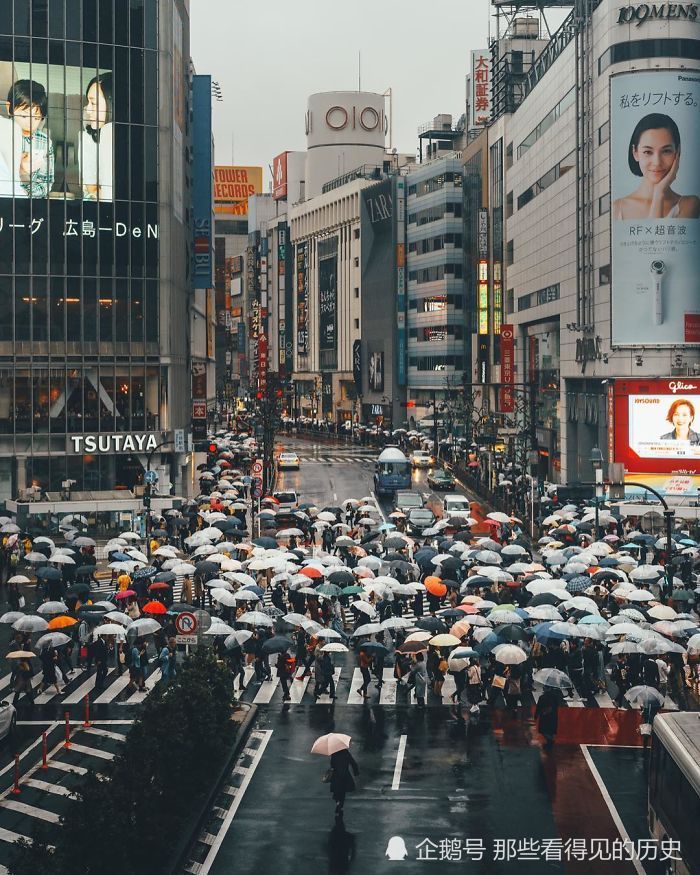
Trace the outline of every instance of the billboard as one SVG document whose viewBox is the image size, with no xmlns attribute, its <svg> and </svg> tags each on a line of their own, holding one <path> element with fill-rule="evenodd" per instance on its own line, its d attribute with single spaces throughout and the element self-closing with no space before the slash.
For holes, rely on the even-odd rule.
<svg viewBox="0 0 700 875">
<path fill-rule="evenodd" d="M 302 355 L 308 354 L 308 281 L 307 262 L 308 244 L 305 240 L 296 245 L 296 290 L 297 330 L 297 354 Z"/>
<path fill-rule="evenodd" d="M 612 240 L 612 344 L 631 345 L 700 343 L 700 296 L 697 289 L 697 266 L 700 255 L 700 164 L 696 159 L 700 143 L 698 108 L 700 101 L 700 76 L 684 71 L 637 71 L 610 77 Z"/>
<path fill-rule="evenodd" d="M 682 475 L 700 474 L 700 381 L 674 379 L 670 380 L 617 380 L 614 386 L 615 408 L 614 431 L 615 461 L 624 463 L 627 471 Z"/>
<path fill-rule="evenodd" d="M 501 371 L 500 412 L 514 413 L 514 370 L 515 366 L 514 349 L 514 325 L 502 323 L 500 331 L 501 347 Z"/>
<path fill-rule="evenodd" d="M 215 212 L 219 214 L 246 216 L 248 212 L 248 198 L 253 195 L 263 193 L 263 172 L 262 167 L 254 166 L 223 166 L 217 165 L 214 169 L 214 190 Z"/>
<path fill-rule="evenodd" d="M 288 169 L 288 152 L 286 151 L 276 156 L 273 160 L 273 200 L 286 199 L 288 191 L 287 177 Z"/>
<path fill-rule="evenodd" d="M 199 289 L 207 289 L 212 287 L 214 283 L 213 271 L 214 265 L 214 236 L 212 202 L 212 178 L 213 156 L 211 98 L 211 77 L 207 75 L 195 75 L 192 82 L 193 126 L 192 202 L 193 218 L 193 287 Z"/>
<path fill-rule="evenodd" d="M 318 246 L 319 300 L 319 350 L 324 351 L 337 352 L 337 263 L 338 237 L 333 237 L 319 241 Z"/>
<path fill-rule="evenodd" d="M 491 111 L 491 58 L 489 49 L 471 50 L 471 80 L 470 111 L 470 128 L 487 125 L 490 121 Z"/>
<path fill-rule="evenodd" d="M 368 380 L 370 390 L 381 392 L 384 390 L 384 352 L 374 352 L 369 354 L 368 371 Z"/>
</svg>

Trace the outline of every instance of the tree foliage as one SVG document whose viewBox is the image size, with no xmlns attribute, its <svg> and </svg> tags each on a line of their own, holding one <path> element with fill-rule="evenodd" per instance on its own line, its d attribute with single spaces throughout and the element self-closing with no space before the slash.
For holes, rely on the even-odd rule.
<svg viewBox="0 0 700 875">
<path fill-rule="evenodd" d="M 121 753 L 102 774 L 88 773 L 77 798 L 62 821 L 62 828 L 36 836 L 32 845 L 20 842 L 10 868 L 11 875 L 94 875 L 138 875 L 165 872 L 173 844 L 178 841 L 198 798 L 206 793 L 217 774 L 236 731 L 232 720 L 233 680 L 229 671 L 218 665 L 212 652 L 201 647 L 182 666 L 174 683 L 165 691 L 157 689 L 145 700 L 140 718 L 131 728 Z"/>
</svg>

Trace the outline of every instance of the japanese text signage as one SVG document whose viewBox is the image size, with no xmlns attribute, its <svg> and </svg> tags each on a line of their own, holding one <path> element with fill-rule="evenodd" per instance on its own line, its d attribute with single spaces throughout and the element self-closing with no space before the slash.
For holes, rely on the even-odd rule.
<svg viewBox="0 0 700 875">
<path fill-rule="evenodd" d="M 489 124 L 491 115 L 491 84 L 490 79 L 491 61 L 489 49 L 472 50 L 471 55 L 472 62 L 470 116 L 471 127 L 485 126 Z"/>
<path fill-rule="evenodd" d="M 700 163 L 696 159 L 700 145 L 700 75 L 686 70 L 623 73 L 610 78 L 612 237 L 612 344 L 644 345 L 698 343 L 700 336 L 700 298 L 697 282 L 697 267 L 700 256 Z"/>
<path fill-rule="evenodd" d="M 514 395 L 513 391 L 514 379 L 514 326 L 511 324 L 502 324 L 500 332 L 501 342 L 501 379 L 500 408 L 502 412 L 510 413 L 514 411 Z"/>
<path fill-rule="evenodd" d="M 277 200 L 286 199 L 288 190 L 287 178 L 288 166 L 288 153 L 286 151 L 276 156 L 273 160 L 273 199 Z"/>
<path fill-rule="evenodd" d="M 335 352 L 337 348 L 337 260 L 338 238 L 334 237 L 318 241 L 319 307 L 319 350 L 324 351 L 330 351 Z"/>
<path fill-rule="evenodd" d="M 307 284 L 308 280 L 307 263 L 308 243 L 304 241 L 297 244 L 296 249 L 296 280 L 297 302 L 297 353 L 305 356 L 308 352 L 308 291 Z"/>
<path fill-rule="evenodd" d="M 488 334 L 489 329 L 488 308 L 488 262 L 485 260 L 479 260 L 477 267 L 478 271 L 477 280 L 477 303 L 478 325 L 478 334 L 483 335 Z"/>
<path fill-rule="evenodd" d="M 481 259 L 488 259 L 488 209 L 479 209 L 477 219 L 478 224 L 477 229 L 477 245 L 478 257 Z"/>
</svg>

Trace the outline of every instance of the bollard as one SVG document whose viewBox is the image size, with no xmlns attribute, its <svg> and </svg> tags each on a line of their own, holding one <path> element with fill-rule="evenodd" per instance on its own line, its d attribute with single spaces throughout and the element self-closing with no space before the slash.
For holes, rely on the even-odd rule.
<svg viewBox="0 0 700 875">
<path fill-rule="evenodd" d="M 67 710 L 65 713 L 65 740 L 64 747 L 69 748 L 71 747 L 70 736 L 70 715 Z"/>
<path fill-rule="evenodd" d="M 21 792 L 19 785 L 19 765 L 20 759 L 19 754 L 15 754 L 14 782 L 12 790 L 10 791 L 12 795 L 19 795 Z"/>
<path fill-rule="evenodd" d="M 83 727 L 90 727 L 91 725 L 89 715 L 89 694 L 86 694 L 85 699 L 85 715 L 83 723 Z"/>
<path fill-rule="evenodd" d="M 47 733 L 45 730 L 42 735 L 42 769 L 48 769 L 47 754 Z"/>
</svg>

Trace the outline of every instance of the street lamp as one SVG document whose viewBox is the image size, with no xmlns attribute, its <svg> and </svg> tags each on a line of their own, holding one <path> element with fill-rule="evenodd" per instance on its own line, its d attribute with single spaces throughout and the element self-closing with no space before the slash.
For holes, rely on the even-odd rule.
<svg viewBox="0 0 700 875">
<path fill-rule="evenodd" d="M 599 537 L 599 503 L 603 496 L 603 455 L 601 451 L 598 447 L 592 447 L 589 461 L 590 461 L 595 473 L 595 519 L 596 541 Z"/>
</svg>

